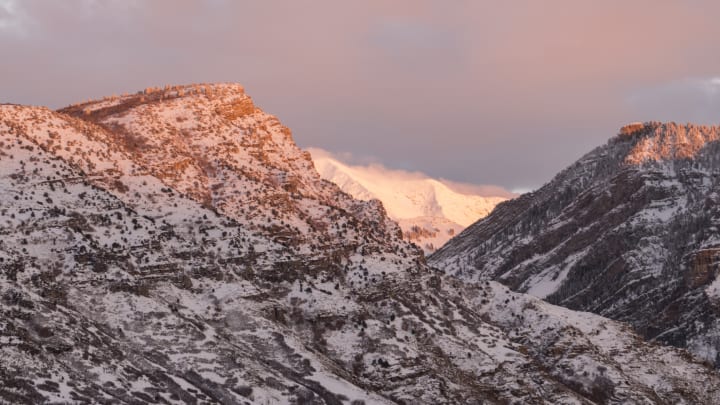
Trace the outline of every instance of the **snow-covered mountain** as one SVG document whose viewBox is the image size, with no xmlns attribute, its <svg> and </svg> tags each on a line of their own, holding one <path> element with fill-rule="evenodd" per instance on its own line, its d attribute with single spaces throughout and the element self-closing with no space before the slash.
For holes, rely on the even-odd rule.
<svg viewBox="0 0 720 405">
<path fill-rule="evenodd" d="M 405 238 L 418 244 L 428 253 L 433 252 L 469 225 L 489 214 L 496 205 L 515 195 L 497 187 L 487 187 L 484 195 L 473 194 L 456 191 L 452 184 L 416 173 L 388 169 L 380 165 L 361 166 L 345 164 L 325 151 L 318 149 L 310 149 L 315 166 L 322 177 L 337 184 L 341 189 L 356 198 L 362 200 L 378 199 L 382 202 L 389 217 L 398 222 L 403 231 Z"/>
<path fill-rule="evenodd" d="M 600 317 L 560 308 L 494 283 L 467 284 L 425 265 L 423 252 L 402 239 L 397 225 L 387 217 L 380 203 L 357 201 L 317 174 L 308 154 L 296 147 L 287 128 L 257 107 L 238 84 L 172 86 L 78 105 L 56 112 L 40 107 L 0 105 L 0 404 L 57 403 L 394 404 L 569 403 L 719 403 L 720 375 L 681 350 L 644 343 L 623 324 Z"/>
<path fill-rule="evenodd" d="M 559 174 L 541 189 L 499 205 L 491 215 L 468 228 L 429 259 L 431 263 L 467 280 L 496 279 L 518 291 L 529 293 L 569 308 L 591 312 L 633 324 L 646 338 L 688 348 L 696 355 L 720 366 L 720 213 L 720 127 L 651 123 L 627 125 L 604 146 L 599 147 Z"/>
</svg>

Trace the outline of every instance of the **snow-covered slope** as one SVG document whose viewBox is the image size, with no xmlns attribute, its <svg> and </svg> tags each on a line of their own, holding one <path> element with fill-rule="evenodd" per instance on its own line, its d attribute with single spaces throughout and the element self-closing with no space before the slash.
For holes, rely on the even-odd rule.
<svg viewBox="0 0 720 405">
<path fill-rule="evenodd" d="M 488 278 L 499 280 L 517 291 L 527 292 L 573 309 L 589 311 L 633 324 L 645 337 L 690 349 L 697 355 L 720 366 L 720 253 L 720 127 L 653 123 L 628 125 L 606 144 L 596 149 L 559 174 L 548 184 L 537 191 L 499 205 L 491 215 L 468 228 L 429 259 L 431 263 L 465 279 L 473 280 Z"/>
<path fill-rule="evenodd" d="M 349 165 L 341 162 L 326 152 L 318 149 L 311 149 L 315 166 L 322 177 L 337 184 L 341 189 L 358 199 L 364 200 L 379 199 L 383 204 L 389 217 L 398 222 L 406 238 L 420 245 L 427 253 L 431 253 L 469 225 L 489 214 L 497 204 L 508 199 L 512 194 L 502 190 L 497 190 L 499 195 L 479 195 L 463 193 L 454 190 L 449 184 L 420 174 L 388 169 L 378 165 L 363 166 Z"/>
<path fill-rule="evenodd" d="M 356 201 L 320 177 L 277 120 L 253 106 L 239 85 L 203 85 L 176 87 L 74 106 L 59 113 L 34 107 L 0 105 L 0 403 L 118 403 L 437 404 L 524 403 L 533 404 L 627 402 L 634 403 L 719 403 L 720 376 L 680 350 L 645 344 L 622 324 L 546 304 L 535 298 L 511 292 L 497 283 L 465 284 L 425 266 L 423 253 L 404 240 L 378 203 Z"/>
</svg>

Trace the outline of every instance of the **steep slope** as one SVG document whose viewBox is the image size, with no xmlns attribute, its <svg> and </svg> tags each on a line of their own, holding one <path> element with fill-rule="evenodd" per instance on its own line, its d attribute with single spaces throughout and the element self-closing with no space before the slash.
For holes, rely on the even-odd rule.
<svg viewBox="0 0 720 405">
<path fill-rule="evenodd" d="M 510 193 L 498 196 L 473 195 L 457 192 L 441 181 L 417 174 L 413 174 L 370 166 L 366 167 L 347 165 L 318 150 L 313 150 L 313 160 L 316 168 L 322 177 L 337 184 L 341 189 L 356 198 L 362 200 L 379 199 L 383 204 L 389 217 L 398 222 L 403 231 L 405 238 L 416 243 L 423 248 L 425 252 L 431 253 L 469 225 L 489 214 L 496 205 L 510 197 Z"/>
<path fill-rule="evenodd" d="M 304 349 L 302 358 L 294 353 L 292 337 L 286 342 L 283 331 L 263 316 L 272 305 L 257 305 L 264 292 L 243 278 L 251 265 L 272 266 L 277 258 L 265 256 L 285 248 L 265 238 L 258 238 L 234 221 L 181 196 L 152 176 L 115 171 L 115 167 L 125 166 L 132 171 L 142 171 L 109 144 L 94 143 L 91 138 L 105 135 L 102 130 L 40 108 L 3 107 L 0 189 L 5 197 L 0 205 L 3 235 L 0 247 L 0 291 L 3 315 L 0 332 L 3 365 L 0 370 L 0 403 L 76 402 L 131 403 L 157 402 L 190 403 L 207 400 L 226 403 L 273 402 L 282 397 L 299 400 L 313 394 L 335 398 L 319 384 L 336 384 L 359 399 L 384 402 L 336 376 L 337 371 L 324 365 L 324 360 Z M 86 170 L 91 162 L 97 171 L 90 174 L 48 152 L 48 140 L 75 147 L 77 160 Z M 224 302 L 241 299 L 239 304 L 221 313 Z"/>
<path fill-rule="evenodd" d="M 593 315 L 575 313 L 508 290 L 499 284 L 466 285 L 426 267 L 421 252 L 399 238 L 397 226 L 385 216 L 381 204 L 356 201 L 322 179 L 276 119 L 247 104 L 249 99 L 237 85 L 176 87 L 76 106 L 61 114 L 34 107 L 0 106 L 0 218 L 2 237 L 0 245 L 0 403 L 285 403 L 289 404 L 394 403 L 592 403 L 618 401 L 645 403 L 711 403 L 720 401 L 719 376 L 681 351 L 644 344 L 623 325 Z"/>
<path fill-rule="evenodd" d="M 720 220 L 719 192 L 720 188 L 720 129 L 716 127 L 652 123 L 625 126 L 619 135 L 582 158 L 537 191 L 499 205 L 491 215 L 468 228 L 430 258 L 431 263 L 465 279 L 496 279 L 518 291 L 527 292 L 568 308 L 588 311 L 633 324 L 645 337 L 689 349 L 702 358 L 720 365 L 720 295 L 718 289 L 720 238 L 717 225 Z"/>
</svg>

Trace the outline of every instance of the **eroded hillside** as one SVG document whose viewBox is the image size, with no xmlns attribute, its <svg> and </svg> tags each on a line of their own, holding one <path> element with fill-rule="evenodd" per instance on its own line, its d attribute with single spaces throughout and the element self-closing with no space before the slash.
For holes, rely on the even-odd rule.
<svg viewBox="0 0 720 405">
<path fill-rule="evenodd" d="M 427 267 L 421 251 L 401 239 L 399 229 L 378 203 L 355 200 L 318 176 L 306 154 L 296 147 L 286 127 L 253 105 L 239 85 L 203 85 L 174 87 L 78 105 L 58 113 L 37 107 L 0 106 L 0 233 L 0 310 L 0 400 L 7 403 L 70 402 L 111 403 L 408 403 L 582 403 L 619 401 L 685 403 L 718 403 L 720 377 L 682 351 L 644 343 L 625 326 L 609 320 L 552 306 L 494 283 L 468 285 Z"/>
</svg>

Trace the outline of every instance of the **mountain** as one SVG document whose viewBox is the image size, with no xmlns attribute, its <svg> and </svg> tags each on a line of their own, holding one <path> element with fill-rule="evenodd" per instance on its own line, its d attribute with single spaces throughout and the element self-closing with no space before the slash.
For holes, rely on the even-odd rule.
<svg viewBox="0 0 720 405">
<path fill-rule="evenodd" d="M 430 263 L 466 280 L 495 279 L 517 291 L 526 292 L 571 309 L 587 311 L 632 324 L 644 337 L 688 349 L 704 360 L 720 365 L 720 235 L 717 230 L 720 219 L 720 127 L 651 122 L 628 125 L 606 144 L 590 152 L 538 190 L 499 205 L 491 215 L 469 227 L 430 258 Z"/>
<path fill-rule="evenodd" d="M 433 252 L 466 227 L 479 219 L 488 215 L 497 204 L 514 195 L 497 187 L 488 188 L 485 195 L 463 193 L 456 191 L 450 183 L 430 178 L 421 174 L 387 169 L 379 165 L 360 166 L 344 164 L 323 150 L 312 149 L 313 160 L 317 170 L 323 178 L 335 183 L 344 191 L 360 200 L 380 199 L 389 217 L 398 222 L 406 239 L 416 243 L 428 254 Z"/>
<path fill-rule="evenodd" d="M 169 86 L 80 104 L 56 112 L 40 107 L 0 105 L 0 343 L 0 404 L 54 403 L 394 404 L 517 403 L 719 403 L 720 375 L 679 349 L 647 344 L 622 324 L 597 316 L 556 307 L 531 296 L 515 293 L 495 282 L 465 283 L 425 265 L 423 252 L 400 237 L 400 230 L 377 201 L 357 201 L 318 175 L 308 154 L 297 148 L 287 128 L 255 106 L 239 84 Z"/>
</svg>

